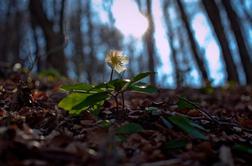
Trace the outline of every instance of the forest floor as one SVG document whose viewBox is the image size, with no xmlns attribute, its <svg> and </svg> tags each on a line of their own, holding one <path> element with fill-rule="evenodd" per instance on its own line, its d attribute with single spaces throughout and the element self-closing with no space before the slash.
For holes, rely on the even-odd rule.
<svg viewBox="0 0 252 166">
<path fill-rule="evenodd" d="M 130 166 L 135 165 L 149 166 L 210 165 L 219 166 L 252 165 L 252 87 L 229 86 L 218 88 L 209 88 L 197 89 L 183 88 L 175 90 L 159 89 L 159 93 L 152 95 L 130 93 L 126 95 L 125 109 L 116 109 L 113 99 L 105 103 L 98 116 L 94 116 L 85 110 L 79 117 L 69 116 L 67 112 L 57 107 L 58 102 L 67 94 L 60 91 L 61 81 L 34 78 L 26 83 L 19 80 L 27 79 L 25 74 L 14 73 L 5 78 L 0 79 L 0 165 L 95 165 L 113 166 L 120 165 Z"/>
</svg>

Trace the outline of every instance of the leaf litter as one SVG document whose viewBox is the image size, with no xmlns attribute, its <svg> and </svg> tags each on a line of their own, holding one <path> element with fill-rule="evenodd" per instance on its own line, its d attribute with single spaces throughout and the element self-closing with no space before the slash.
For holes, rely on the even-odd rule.
<svg viewBox="0 0 252 166">
<path fill-rule="evenodd" d="M 125 94 L 125 109 L 116 109 L 113 100 L 105 101 L 96 117 L 88 110 L 83 112 L 78 116 L 70 116 L 68 112 L 58 107 L 58 103 L 67 94 L 59 89 L 66 82 L 59 80 L 52 82 L 44 81 L 40 78 L 27 79 L 27 75 L 23 73 L 13 73 L 7 78 L 0 80 L 0 165 L 142 165 L 146 166 L 179 165 L 251 165 L 252 143 L 252 87 L 230 87 L 212 88 L 211 93 L 203 89 L 197 89 L 183 88 L 175 90 L 159 89 L 157 93 L 152 95 L 147 95 L 140 93 L 130 92 Z"/>
</svg>

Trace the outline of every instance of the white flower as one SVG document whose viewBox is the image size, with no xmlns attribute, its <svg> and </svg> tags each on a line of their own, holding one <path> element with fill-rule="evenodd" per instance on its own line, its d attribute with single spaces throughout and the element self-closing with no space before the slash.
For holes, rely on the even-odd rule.
<svg viewBox="0 0 252 166">
<path fill-rule="evenodd" d="M 125 65 L 128 64 L 128 57 L 124 55 L 123 55 L 121 51 L 114 50 L 110 50 L 112 51 L 109 51 L 107 55 L 106 54 L 105 62 L 109 64 L 108 65 L 118 73 L 120 73 L 126 70 L 127 68 L 126 69 Z"/>
</svg>

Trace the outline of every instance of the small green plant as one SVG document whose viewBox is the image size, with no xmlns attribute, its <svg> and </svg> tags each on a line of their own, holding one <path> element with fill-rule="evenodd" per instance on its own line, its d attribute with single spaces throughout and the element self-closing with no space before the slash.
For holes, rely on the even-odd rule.
<svg viewBox="0 0 252 166">
<path fill-rule="evenodd" d="M 140 81 L 154 73 L 148 72 L 141 73 L 137 75 L 130 79 L 123 79 L 122 74 L 127 69 L 125 66 L 128 62 L 128 58 L 119 51 L 113 50 L 107 54 L 105 61 L 111 68 L 111 72 L 109 81 L 101 84 L 95 85 L 85 83 L 81 83 L 73 85 L 66 85 L 61 88 L 70 93 L 66 97 L 62 99 L 58 105 L 59 107 L 69 111 L 70 114 L 75 115 L 79 115 L 82 111 L 86 110 L 90 111 L 94 114 L 97 115 L 104 102 L 108 99 L 113 98 L 116 104 L 116 109 L 119 110 L 119 97 L 121 97 L 122 103 L 122 109 L 125 109 L 124 98 L 124 93 L 127 91 L 133 91 L 143 93 L 156 93 L 157 89 L 153 86 Z M 114 72 L 116 72 L 120 75 L 120 79 L 113 79 Z"/>
</svg>

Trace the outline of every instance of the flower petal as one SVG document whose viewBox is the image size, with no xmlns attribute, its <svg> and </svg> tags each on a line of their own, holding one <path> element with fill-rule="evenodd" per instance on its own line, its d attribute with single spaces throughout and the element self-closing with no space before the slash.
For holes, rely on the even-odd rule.
<svg viewBox="0 0 252 166">
<path fill-rule="evenodd" d="M 122 54 L 122 51 L 112 50 L 108 52 L 106 56 L 105 61 L 109 66 L 117 72 L 120 73 L 126 70 L 127 69 L 124 65 L 128 64 L 128 57 Z"/>
<path fill-rule="evenodd" d="M 114 67 L 114 69 L 117 73 L 121 73 L 126 70 L 127 70 L 127 68 L 123 66 L 118 65 Z"/>
<path fill-rule="evenodd" d="M 123 64 L 128 64 L 129 60 L 127 56 L 123 56 L 121 60 Z"/>
</svg>

